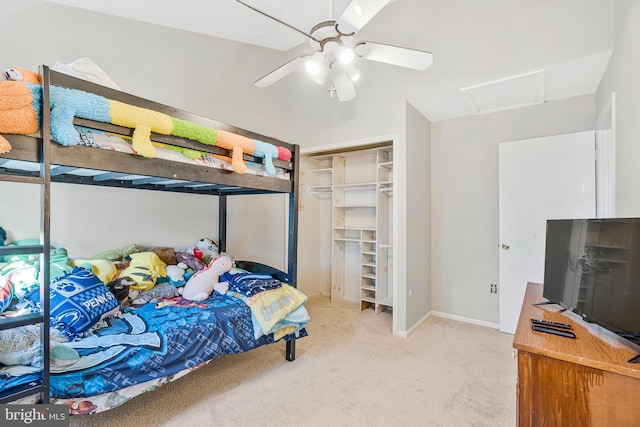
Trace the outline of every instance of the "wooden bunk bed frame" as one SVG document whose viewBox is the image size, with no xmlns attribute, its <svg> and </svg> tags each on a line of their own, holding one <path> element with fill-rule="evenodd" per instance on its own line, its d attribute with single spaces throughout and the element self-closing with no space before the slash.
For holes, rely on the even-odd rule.
<svg viewBox="0 0 640 427">
<path fill-rule="evenodd" d="M 183 111 L 54 71 L 43 65 L 40 70 L 42 85 L 41 120 L 40 133 L 36 135 L 2 135 L 11 143 L 12 151 L 0 155 L 0 181 L 41 184 L 41 245 L 13 247 L 0 246 L 0 256 L 18 254 L 41 254 L 42 268 L 40 278 L 43 295 L 48 295 L 50 282 L 49 261 L 51 247 L 50 234 L 50 188 L 52 182 L 57 182 L 212 195 L 218 196 L 219 210 L 219 251 L 226 251 L 227 209 L 227 197 L 233 195 L 268 194 L 289 194 L 288 213 L 288 256 L 286 273 L 263 264 L 247 261 L 236 261 L 237 267 L 270 274 L 294 287 L 297 285 L 297 258 L 299 179 L 299 146 L 281 141 Z M 84 91 L 135 106 L 163 113 L 182 120 L 256 139 L 289 149 L 292 155 L 290 161 L 273 160 L 274 167 L 287 171 L 288 179 L 250 174 L 240 174 L 227 170 L 201 166 L 83 146 L 62 146 L 52 140 L 50 126 L 50 89 L 52 85 Z M 50 301 L 43 297 L 41 314 L 26 315 L 11 319 L 0 319 L 0 331 L 29 324 L 42 323 L 42 355 L 45 362 L 50 359 L 49 337 L 50 329 L 49 323 Z M 50 403 L 49 379 L 51 366 L 46 362 L 43 365 L 42 381 L 28 384 L 0 393 L 0 404 L 40 393 L 42 403 Z M 150 140 L 171 145 L 231 157 L 230 151 L 216 146 L 206 145 L 189 139 L 152 133 Z M 74 124 L 85 127 L 127 136 L 133 135 L 133 129 L 75 117 Z M 5 164 L 12 159 L 39 164 L 39 172 L 5 168 Z M 295 338 L 286 341 L 285 359 L 289 361 L 295 360 Z M 79 169 L 104 171 L 98 175 L 88 176 L 72 174 Z M 264 159 L 244 154 L 243 159 L 250 162 L 263 163 Z M 144 175 L 145 179 L 126 179 L 132 175 Z"/>
</svg>

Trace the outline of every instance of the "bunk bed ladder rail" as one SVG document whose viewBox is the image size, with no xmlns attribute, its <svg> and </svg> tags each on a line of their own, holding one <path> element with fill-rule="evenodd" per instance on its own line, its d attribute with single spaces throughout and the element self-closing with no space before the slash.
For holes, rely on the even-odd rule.
<svg viewBox="0 0 640 427">
<path fill-rule="evenodd" d="M 40 343 L 42 355 L 42 369 L 40 379 L 0 392 L 0 404 L 9 403 L 28 396 L 40 395 L 39 403 L 50 404 L 50 338 L 50 325 L 49 321 L 50 305 L 49 295 L 50 285 L 50 185 L 51 181 L 50 164 L 50 109 L 43 107 L 49 105 L 49 68 L 44 66 L 41 70 L 43 88 L 41 110 L 42 123 L 41 128 L 41 137 L 38 142 L 39 146 L 38 160 L 39 164 L 39 177 L 27 177 L 12 179 L 14 181 L 41 185 L 40 204 L 41 209 L 40 222 L 40 245 L 18 246 L 0 246 L 0 256 L 23 254 L 40 254 L 40 269 L 39 276 L 41 309 L 39 313 L 27 314 L 8 319 L 3 319 L 0 323 L 0 330 L 4 330 L 29 325 L 41 324 L 40 331 Z"/>
</svg>

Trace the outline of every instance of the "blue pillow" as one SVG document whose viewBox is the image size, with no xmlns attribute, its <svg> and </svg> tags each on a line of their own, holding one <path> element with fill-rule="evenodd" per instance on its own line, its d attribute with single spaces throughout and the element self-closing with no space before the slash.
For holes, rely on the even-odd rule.
<svg viewBox="0 0 640 427">
<path fill-rule="evenodd" d="M 97 323 L 103 315 L 115 309 L 119 304 L 114 296 L 100 279 L 90 271 L 76 266 L 72 272 L 51 282 L 50 290 L 51 310 L 50 316 L 51 326 L 64 332 L 71 341 L 78 337 Z"/>
</svg>

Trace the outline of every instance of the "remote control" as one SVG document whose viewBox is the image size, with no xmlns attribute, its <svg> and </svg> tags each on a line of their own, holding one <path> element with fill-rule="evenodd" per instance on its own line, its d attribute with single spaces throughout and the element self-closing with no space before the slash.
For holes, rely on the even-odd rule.
<svg viewBox="0 0 640 427">
<path fill-rule="evenodd" d="M 551 334 L 569 338 L 576 338 L 576 335 L 571 331 L 559 329 L 557 329 L 550 327 L 538 325 L 534 324 L 533 326 L 532 324 L 532 330 Z"/>
<path fill-rule="evenodd" d="M 545 320 L 532 318 L 531 321 L 532 323 L 544 326 L 549 326 L 557 328 L 566 329 L 571 329 L 571 324 L 561 323 Z"/>
</svg>

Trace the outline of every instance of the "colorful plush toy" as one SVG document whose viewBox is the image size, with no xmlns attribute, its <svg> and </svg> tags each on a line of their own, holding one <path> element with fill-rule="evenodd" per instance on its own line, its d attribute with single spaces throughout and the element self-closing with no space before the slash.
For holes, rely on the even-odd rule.
<svg viewBox="0 0 640 427">
<path fill-rule="evenodd" d="M 171 133 L 171 135 L 182 137 L 201 142 L 201 143 L 214 146 L 217 142 L 218 135 L 216 130 L 205 126 L 175 118 L 172 118 L 173 126 Z"/>
<path fill-rule="evenodd" d="M 109 101 L 104 97 L 79 90 L 60 87 L 51 85 L 50 90 L 51 120 L 51 135 L 54 140 L 60 144 L 66 146 L 77 145 L 79 140 L 79 133 L 73 125 L 73 119 L 76 117 L 107 123 L 111 122 L 110 107 Z"/>
<path fill-rule="evenodd" d="M 281 146 L 277 146 L 278 152 L 278 156 L 276 157 L 280 160 L 287 161 L 287 162 L 291 160 L 292 156 L 292 154 L 290 150 L 286 148 Z"/>
<path fill-rule="evenodd" d="M 255 143 L 250 139 L 243 136 L 222 130 L 218 130 L 217 146 L 223 148 L 227 149 L 232 151 L 231 161 L 234 172 L 242 174 L 246 173 L 246 165 L 243 160 L 243 154 L 253 154 L 255 150 Z"/>
<path fill-rule="evenodd" d="M 264 164 L 267 175 L 271 176 L 275 176 L 275 168 L 273 164 L 273 159 L 277 159 L 279 154 L 278 149 L 275 145 L 258 140 L 254 139 L 255 149 L 253 155 L 257 157 L 264 158 Z"/>
<path fill-rule="evenodd" d="M 167 135 L 171 134 L 173 127 L 173 123 L 170 116 L 162 113 L 113 100 L 109 100 L 111 119 L 112 124 L 133 128 L 132 147 L 139 154 L 145 157 L 155 157 L 156 151 L 150 139 L 152 132 Z"/>
<path fill-rule="evenodd" d="M 129 267 L 122 271 L 118 277 L 123 277 L 127 276 L 134 280 L 136 284 L 131 286 L 131 289 L 143 291 L 153 288 L 156 283 L 158 277 L 162 277 L 166 276 L 166 264 L 153 252 L 138 252 L 130 255 L 131 261 Z"/>
<path fill-rule="evenodd" d="M 13 134 L 30 134 L 37 133 L 39 128 L 39 106 L 41 102 L 41 93 L 40 86 L 29 84 L 19 81 L 0 81 L 0 133 Z M 0 154 L 9 152 L 11 149 L 11 144 L 5 138 L 0 135 Z"/>
<path fill-rule="evenodd" d="M 207 299 L 214 291 L 215 286 L 218 285 L 219 276 L 231 269 L 232 265 L 232 260 L 228 256 L 222 255 L 211 262 L 207 268 L 193 275 L 187 282 L 183 291 L 183 298 L 188 300 L 199 301 Z"/>
</svg>

